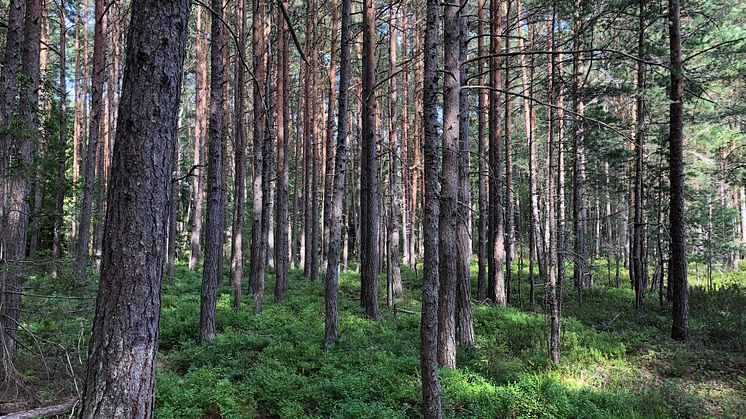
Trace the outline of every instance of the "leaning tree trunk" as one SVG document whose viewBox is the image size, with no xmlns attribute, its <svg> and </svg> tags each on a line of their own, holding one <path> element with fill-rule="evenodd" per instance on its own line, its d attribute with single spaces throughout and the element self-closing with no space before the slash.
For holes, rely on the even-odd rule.
<svg viewBox="0 0 746 419">
<path fill-rule="evenodd" d="M 223 269 L 223 231 L 225 219 L 222 203 L 222 151 L 223 95 L 224 69 L 223 51 L 225 47 L 224 36 L 224 27 L 220 16 L 212 12 L 210 64 L 211 68 L 210 87 L 210 109 L 207 150 L 208 163 L 207 172 L 207 205 L 203 276 L 202 281 L 200 307 L 200 330 L 198 343 L 202 344 L 214 340 L 216 335 L 215 322 L 217 291 L 221 280 Z M 212 11 L 223 10 L 223 0 L 211 0 Z"/>
<path fill-rule="evenodd" d="M 683 135 L 683 66 L 681 50 L 680 0 L 669 0 L 669 32 L 671 68 L 670 72 L 671 84 L 669 114 L 669 154 L 670 176 L 670 208 L 669 212 L 671 242 L 670 247 L 670 254 L 669 280 L 672 285 L 673 319 L 672 338 L 678 340 L 687 340 L 689 335 L 688 318 L 688 294 L 686 252 L 686 228 L 684 210 L 685 205 L 684 186 Z"/>
<path fill-rule="evenodd" d="M 361 302 L 367 316 L 375 320 L 379 318 L 377 277 L 379 252 L 378 244 L 379 222 L 378 189 L 377 181 L 378 165 L 375 128 L 376 124 L 376 111 L 377 105 L 375 87 L 376 83 L 375 70 L 375 9 L 373 0 L 364 0 L 363 7 L 362 110 L 362 143 L 361 166 L 361 197 L 360 201 L 361 245 L 360 263 L 361 267 Z"/>
<path fill-rule="evenodd" d="M 153 395 L 160 307 L 160 291 L 165 249 L 173 150 L 176 132 L 180 85 L 188 30 L 190 1 L 133 0 L 124 79 L 113 157 L 109 195 L 109 209 L 105 226 L 100 282 L 88 358 L 88 366 L 81 410 L 82 418 L 116 417 L 152 418 L 154 403 Z"/>
<path fill-rule="evenodd" d="M 424 228 L 424 274 L 422 295 L 420 363 L 422 372 L 423 416 L 427 419 L 441 419 L 441 392 L 438 375 L 438 359 L 437 354 L 438 340 L 438 299 L 440 283 L 439 278 L 439 234 L 438 229 L 440 209 L 438 175 L 438 134 L 437 130 L 438 112 L 437 104 L 438 88 L 437 56 L 439 40 L 438 14 L 440 6 L 438 0 L 428 0 L 426 10 L 426 24 L 424 38 L 424 64 L 422 108 L 424 112 L 422 118 L 424 166 Z"/>
</svg>

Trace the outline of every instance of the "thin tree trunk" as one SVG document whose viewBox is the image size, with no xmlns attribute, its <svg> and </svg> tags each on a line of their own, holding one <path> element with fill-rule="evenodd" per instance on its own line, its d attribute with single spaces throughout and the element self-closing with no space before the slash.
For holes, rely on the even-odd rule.
<svg viewBox="0 0 746 419">
<path fill-rule="evenodd" d="M 210 108 L 207 150 L 207 204 L 205 246 L 205 254 L 200 305 L 200 330 L 198 343 L 203 344 L 214 340 L 216 335 L 215 320 L 218 287 L 221 281 L 223 269 L 223 233 L 225 218 L 222 203 L 222 168 L 223 99 L 223 84 L 225 76 L 225 65 L 223 57 L 224 39 L 224 27 L 221 21 L 222 16 L 211 11 L 211 34 L 210 65 L 211 69 L 210 82 Z M 223 0 L 211 0 L 211 7 L 213 11 L 223 10 Z"/>
<path fill-rule="evenodd" d="M 644 294 L 642 257 L 643 253 L 642 247 L 643 243 L 642 233 L 643 221 L 643 176 L 644 142 L 643 124 L 644 112 L 644 69 L 642 64 L 637 60 L 635 77 L 636 87 L 635 124 L 635 150 L 634 205 L 634 217 L 632 247 L 633 282 L 635 293 L 635 306 L 638 310 L 642 308 Z M 644 35 L 644 2 L 640 0 L 639 5 L 638 48 L 638 56 L 643 57 Z"/>
<path fill-rule="evenodd" d="M 336 81 L 337 63 L 336 48 L 337 34 L 339 31 L 338 0 L 333 0 L 331 7 L 332 21 L 332 32 L 330 38 L 330 52 L 329 85 L 326 128 L 325 171 L 324 182 L 323 213 L 322 258 L 325 264 L 328 256 L 328 248 L 330 237 L 330 228 L 331 204 L 335 162 L 334 157 L 334 108 L 333 104 L 336 93 Z"/>
<path fill-rule="evenodd" d="M 58 51 L 59 49 L 59 70 L 60 118 L 60 130 L 57 173 L 58 182 L 55 199 L 55 215 L 53 235 L 52 253 L 53 261 L 52 271 L 53 277 L 59 277 L 59 260 L 62 254 L 62 249 L 64 221 L 64 200 L 67 189 L 66 166 L 65 152 L 67 148 L 67 97 L 66 36 L 67 34 L 65 0 L 60 0 L 59 7 L 59 22 L 60 26 Z"/>
<path fill-rule="evenodd" d="M 185 0 L 168 2 L 149 0 L 133 0 L 127 51 L 127 64 L 120 106 L 120 117 L 113 157 L 109 207 L 104 237 L 101 276 L 89 351 L 87 373 L 81 412 L 81 418 L 113 417 L 117 416 L 151 418 L 153 413 L 157 341 L 160 312 L 160 289 L 165 250 L 167 210 L 171 192 L 170 183 L 182 68 L 185 55 L 190 2 Z"/>
<path fill-rule="evenodd" d="M 75 277 L 80 284 L 86 280 L 86 271 L 88 264 L 92 203 L 96 162 L 96 154 L 100 139 L 100 126 L 103 113 L 103 103 L 102 99 L 104 83 L 103 72 L 105 68 L 105 57 L 106 43 L 104 35 L 106 30 L 104 15 L 105 9 L 104 0 L 96 0 L 95 7 L 95 19 L 93 69 L 93 82 L 91 88 L 92 112 L 90 120 L 89 134 L 84 167 L 84 183 L 76 250 L 76 262 Z"/>
<path fill-rule="evenodd" d="M 488 128 L 487 123 L 488 89 L 480 89 L 478 93 L 478 125 L 477 129 L 478 143 L 478 169 L 479 173 L 478 182 L 478 207 L 479 211 L 478 228 L 477 255 L 478 259 L 477 294 L 478 301 L 483 302 L 487 297 L 486 287 L 487 265 L 487 247 L 488 201 L 488 187 L 490 177 L 487 164 L 488 137 L 485 132 Z M 478 50 L 478 56 L 483 56 L 487 53 L 484 40 L 485 32 L 485 0 L 478 0 L 478 30 L 477 34 Z M 486 82 L 484 60 L 478 60 L 478 84 L 484 86 Z"/>
<path fill-rule="evenodd" d="M 504 120 L 505 140 L 504 138 L 505 170 L 505 255 L 506 270 L 505 273 L 505 284 L 506 304 L 510 304 L 512 291 L 512 263 L 514 255 L 514 239 L 515 235 L 514 218 L 513 171 L 513 165 L 511 143 L 511 123 L 510 94 L 504 94 L 504 101 L 505 116 Z M 509 4 L 507 1 L 502 3 L 504 10 L 504 29 L 506 33 L 505 38 L 505 53 L 509 52 L 510 48 L 510 27 Z M 510 79 L 509 66 L 506 59 L 504 74 L 505 91 L 510 91 Z"/>
<path fill-rule="evenodd" d="M 488 283 L 488 297 L 495 303 L 503 306 L 507 304 L 504 271 L 505 255 L 503 197 L 503 174 L 501 164 L 502 152 L 502 122 L 500 115 L 502 108 L 502 101 L 501 94 L 496 90 L 492 90 L 489 102 L 490 106 L 489 135 L 490 149 L 489 153 L 490 175 L 490 189 L 489 193 L 490 203 L 490 265 Z M 491 85 L 496 89 L 502 89 L 502 75 L 500 69 L 500 60 L 498 56 L 502 51 L 501 34 L 500 8 L 499 1 L 491 1 L 491 40 L 492 56 L 490 74 Z"/>
<path fill-rule="evenodd" d="M 398 177 L 399 171 L 399 153 L 401 140 L 397 131 L 397 123 L 399 116 L 397 111 L 398 99 L 397 94 L 398 86 L 396 73 L 397 46 L 395 29 L 397 26 L 396 13 L 394 9 L 394 3 L 390 0 L 389 7 L 390 18 L 389 23 L 390 30 L 389 37 L 390 78 L 389 83 L 389 125 L 390 169 L 389 175 L 390 201 L 390 212 L 388 238 L 388 274 L 392 289 L 392 297 L 396 298 L 402 295 L 402 282 L 400 266 L 400 200 L 401 190 Z"/>
<path fill-rule="evenodd" d="M 459 93 L 459 139 L 458 162 L 458 189 L 456 261 L 457 270 L 456 275 L 456 328 L 457 340 L 459 344 L 468 346 L 474 344 L 474 331 L 472 321 L 471 292 L 471 276 L 470 263 L 471 249 L 468 220 L 470 211 L 470 196 L 469 173 L 470 169 L 469 158 L 470 147 L 469 136 L 469 104 L 468 89 L 463 88 Z M 459 18 L 459 44 L 460 80 L 461 87 L 465 85 L 468 75 L 468 68 L 464 63 L 468 57 L 468 33 L 467 18 L 463 13 Z"/>
<path fill-rule="evenodd" d="M 208 48 L 206 34 L 209 30 L 209 22 L 207 18 L 207 12 L 201 7 L 197 12 L 197 25 L 195 47 L 195 52 L 197 68 L 196 81 L 194 147 L 194 167 L 192 189 L 193 197 L 192 199 L 189 270 L 195 270 L 201 256 L 201 242 L 203 195 L 203 158 L 207 126 L 207 94 L 208 78 L 207 73 L 208 57 Z"/>
<path fill-rule="evenodd" d="M 234 131 L 234 168 L 233 213 L 231 241 L 231 285 L 233 289 L 233 307 L 236 312 L 240 312 L 241 302 L 241 285 L 243 274 L 243 235 L 244 213 L 244 200 L 246 165 L 246 149 L 247 145 L 244 121 L 244 107 L 245 103 L 244 92 L 245 77 L 243 63 L 240 59 L 236 59 L 234 69 L 235 78 L 234 91 L 234 110 L 235 114 Z M 238 34 L 238 47 L 240 58 L 244 56 L 246 49 L 245 10 L 247 0 L 237 0 L 235 7 L 235 29 Z"/>
<path fill-rule="evenodd" d="M 278 9 L 278 43 L 277 96 L 277 172 L 276 189 L 275 258 L 276 281 L 274 298 L 277 303 L 281 301 L 283 294 L 288 288 L 288 268 L 289 260 L 288 225 L 289 221 L 288 206 L 289 176 L 289 119 L 288 110 L 289 70 L 287 24 Z"/>
<path fill-rule="evenodd" d="M 334 181 L 334 189 L 332 195 L 330 222 L 330 241 L 328 249 L 328 260 L 325 281 L 325 333 L 324 344 L 325 348 L 333 348 L 339 337 L 339 313 L 337 301 L 340 247 L 342 228 L 342 217 L 346 178 L 348 153 L 347 149 L 349 130 L 348 112 L 349 108 L 349 98 L 348 94 L 351 72 L 350 45 L 353 40 L 351 32 L 351 0 L 342 0 L 340 68 L 340 90 L 338 100 L 338 119 L 337 148 L 335 158 Z M 335 31 L 332 36 L 337 36 Z"/>
</svg>

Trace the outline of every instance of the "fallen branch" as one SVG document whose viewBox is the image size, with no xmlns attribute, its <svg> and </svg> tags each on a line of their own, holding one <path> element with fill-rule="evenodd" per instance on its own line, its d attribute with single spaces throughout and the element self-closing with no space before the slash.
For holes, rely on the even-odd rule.
<svg viewBox="0 0 746 419">
<path fill-rule="evenodd" d="M 30 419 L 40 417 L 47 417 L 61 414 L 70 411 L 78 401 L 75 399 L 70 399 L 60 404 L 13 413 L 0 417 L 0 419 Z"/>
<path fill-rule="evenodd" d="M 396 307 L 397 312 L 401 312 L 402 313 L 415 315 L 416 314 L 420 314 L 414 311 L 400 308 Z"/>
</svg>

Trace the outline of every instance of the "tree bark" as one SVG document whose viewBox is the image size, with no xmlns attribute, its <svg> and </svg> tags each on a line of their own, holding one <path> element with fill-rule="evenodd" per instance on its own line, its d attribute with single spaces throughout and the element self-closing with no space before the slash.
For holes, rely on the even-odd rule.
<svg viewBox="0 0 746 419">
<path fill-rule="evenodd" d="M 59 7 L 59 22 L 60 26 L 59 35 L 59 70 L 60 118 L 60 126 L 59 149 L 57 171 L 57 188 L 55 198 L 55 215 L 53 235 L 52 254 L 53 260 L 52 271 L 53 277 L 59 276 L 59 265 L 58 261 L 62 254 L 62 249 L 64 221 L 64 200 L 67 189 L 66 166 L 65 152 L 67 148 L 67 91 L 66 40 L 66 17 L 65 0 L 60 0 Z"/>
<path fill-rule="evenodd" d="M 377 148 L 377 139 L 375 130 L 377 105 L 375 87 L 376 82 L 375 67 L 375 9 L 373 0 L 364 0 L 363 5 L 362 95 L 362 143 L 361 166 L 361 197 L 360 201 L 361 247 L 360 263 L 361 267 L 361 302 L 367 316 L 375 320 L 379 319 L 377 274 L 379 261 L 378 237 L 379 231 L 379 215 L 377 175 L 378 171 Z"/>
<path fill-rule="evenodd" d="M 495 90 L 491 90 L 489 105 L 489 139 L 490 189 L 489 193 L 490 205 L 490 267 L 488 281 L 488 297 L 495 303 L 503 306 L 507 304 L 504 271 L 505 255 L 503 197 L 503 174 L 501 164 L 502 152 L 502 128 L 500 115 L 502 108 L 502 94 Z M 493 56 L 491 61 L 490 78 L 492 86 L 496 89 L 502 89 L 502 75 L 500 69 L 500 60 L 498 56 L 502 51 L 500 19 L 500 4 L 499 0 L 492 0 L 490 9 L 491 21 L 491 51 Z"/>
<path fill-rule="evenodd" d="M 209 29 L 209 22 L 207 18 L 207 12 L 201 7 L 197 12 L 197 24 L 195 48 L 197 71 L 196 77 L 194 146 L 193 157 L 195 169 L 193 173 L 192 194 L 193 192 L 191 215 L 190 253 L 189 270 L 195 270 L 201 256 L 201 242 L 203 195 L 203 163 L 206 133 L 207 129 L 207 98 L 208 74 L 207 70 L 208 60 L 208 48 L 206 34 Z"/>
<path fill-rule="evenodd" d="M 328 249 L 328 260 L 325 281 L 325 333 L 324 344 L 325 348 L 333 348 L 339 337 L 339 313 L 337 301 L 340 248 L 342 228 L 342 217 L 347 169 L 348 153 L 347 147 L 349 131 L 348 111 L 349 107 L 349 97 L 348 93 L 351 73 L 350 45 L 353 40 L 351 32 L 351 0 L 342 0 L 340 67 L 339 80 L 337 149 L 335 157 L 334 186 L 332 197 L 330 219 L 330 241 Z"/>
<path fill-rule="evenodd" d="M 683 131 L 683 97 L 684 93 L 683 78 L 683 64 L 681 52 L 681 33 L 680 12 L 681 6 L 679 0 L 669 0 L 669 9 L 668 13 L 670 53 L 670 74 L 671 82 L 669 114 L 670 207 L 669 212 L 670 232 L 671 239 L 669 276 L 672 287 L 673 316 L 672 338 L 681 341 L 687 340 L 689 336 L 688 313 L 689 315 L 686 252 L 686 229 L 684 209 L 685 205 L 684 186 Z"/>
<path fill-rule="evenodd" d="M 91 89 L 91 98 L 92 104 L 87 148 L 84 163 L 84 180 L 76 250 L 76 264 L 75 277 L 80 284 L 86 280 L 86 271 L 88 264 L 92 203 L 96 162 L 96 154 L 100 139 L 100 126 L 103 113 L 103 103 L 102 99 L 104 83 L 103 73 L 105 66 L 105 57 L 106 43 L 104 35 L 106 29 L 104 15 L 105 9 L 104 0 L 96 0 L 95 7 L 94 49 L 93 60 L 93 73 Z"/>
<path fill-rule="evenodd" d="M 278 19 L 279 23 L 278 32 L 277 106 L 277 160 L 275 246 L 275 262 L 276 280 L 274 297 L 276 304 L 280 302 L 284 293 L 288 288 L 289 244 L 288 231 L 289 218 L 288 209 L 289 179 L 289 125 L 290 121 L 288 112 L 289 88 L 289 60 L 288 41 L 287 37 L 288 27 L 280 11 L 278 11 Z"/>
<path fill-rule="evenodd" d="M 487 244 L 488 204 L 488 187 L 490 178 L 487 164 L 488 158 L 488 136 L 484 134 L 487 129 L 487 111 L 489 90 L 480 88 L 478 95 L 478 125 L 477 129 L 478 145 L 478 210 L 479 208 L 477 251 L 478 262 L 477 291 L 477 300 L 481 302 L 485 301 L 487 297 L 486 287 L 487 265 Z M 485 0 L 478 0 L 478 27 L 477 32 L 478 56 L 483 56 L 487 53 L 484 40 L 485 32 Z M 478 84 L 484 86 L 486 82 L 484 60 L 478 60 Z"/>
<path fill-rule="evenodd" d="M 460 6 L 456 3 L 444 3 L 443 25 L 444 29 L 443 56 L 444 70 L 442 162 L 439 229 L 440 263 L 440 286 L 438 321 L 438 359 L 440 366 L 454 369 L 456 365 L 456 292 L 457 284 L 456 247 L 458 215 L 459 118 L 460 74 L 459 62 L 460 40 L 460 30 L 459 26 Z"/>
<path fill-rule="evenodd" d="M 160 304 L 160 290 L 165 248 L 167 213 L 171 190 L 170 183 L 182 68 L 185 54 L 190 2 L 185 0 L 167 2 L 151 0 L 133 0 L 125 72 L 112 165 L 108 212 L 104 236 L 101 276 L 88 358 L 88 366 L 81 412 L 83 418 L 110 417 L 152 417 L 154 402 L 153 397 Z"/>
<path fill-rule="evenodd" d="M 390 0 L 389 5 L 390 18 L 389 23 L 390 30 L 389 37 L 389 57 L 390 61 L 389 72 L 389 124 L 390 170 L 389 174 L 390 202 L 390 210 L 388 238 L 388 274 L 389 280 L 392 285 L 392 297 L 396 298 L 402 295 L 402 280 L 400 266 L 400 200 L 401 190 L 399 180 L 399 158 L 402 139 L 399 137 L 397 125 L 399 114 L 397 110 L 398 102 L 397 92 L 398 88 L 398 79 L 395 75 L 397 63 L 397 53 L 396 30 L 397 23 L 394 3 Z"/>
<path fill-rule="evenodd" d="M 224 27 L 220 16 L 214 12 L 223 10 L 224 0 L 211 0 L 211 25 L 210 58 L 211 76 L 210 74 L 209 127 L 207 149 L 207 203 L 205 245 L 205 258 L 204 262 L 200 304 L 200 330 L 198 344 L 203 344 L 214 340 L 216 335 L 215 320 L 217 293 L 223 270 L 223 232 L 225 219 L 222 201 L 222 149 L 223 99 L 223 86 L 225 70 L 223 55 L 223 48 L 225 48 Z"/>
<path fill-rule="evenodd" d="M 643 220 L 643 176 L 644 142 L 643 124 L 644 112 L 644 69 L 642 64 L 637 60 L 635 77 L 636 87 L 635 120 L 635 149 L 634 194 L 634 217 L 632 247 L 632 262 L 633 268 L 632 272 L 635 295 L 635 306 L 638 310 L 642 308 L 644 295 L 642 250 L 643 240 L 642 236 Z M 639 1 L 638 56 L 643 58 L 644 34 L 644 1 Z"/>
<path fill-rule="evenodd" d="M 438 419 L 442 416 L 441 407 L 441 393 L 438 375 L 438 306 L 439 286 L 439 234 L 438 230 L 440 209 L 438 171 L 438 134 L 437 129 L 438 111 L 437 107 L 438 89 L 437 55 L 439 40 L 439 32 L 438 17 L 440 5 L 438 0 L 428 0 L 426 8 L 426 24 L 424 37 L 423 94 L 422 108 L 424 112 L 422 119 L 424 165 L 424 229 L 424 272 L 422 296 L 420 361 L 422 374 L 423 408 L 423 416 L 427 419 Z"/>
<path fill-rule="evenodd" d="M 470 148 L 469 137 L 469 104 L 468 89 L 462 88 L 459 94 L 459 128 L 458 173 L 458 209 L 456 256 L 457 271 L 456 300 L 456 331 L 458 343 L 462 345 L 473 345 L 475 337 L 472 321 L 471 294 L 471 272 L 470 267 L 471 247 L 468 220 L 470 215 L 470 204 L 471 203 L 469 177 L 470 166 L 469 157 Z M 459 18 L 459 43 L 460 85 L 465 87 L 468 74 L 467 64 L 462 64 L 468 59 L 468 33 L 467 18 L 463 13 Z"/>
<path fill-rule="evenodd" d="M 11 104 L 17 104 L 18 118 L 21 124 L 21 133 L 5 133 L 3 140 L 5 148 L 7 166 L 3 169 L 10 171 L 12 165 L 18 164 L 22 169 L 3 174 L 3 183 L 7 185 L 7 196 L 3 198 L 3 234 L 0 243 L 0 262 L 3 268 L 0 272 L 0 358 L 5 367 L 15 354 L 21 309 L 22 280 L 25 276 L 24 267 L 18 263 L 25 255 L 29 222 L 29 205 L 28 200 L 31 190 L 31 176 L 34 158 L 34 146 L 39 139 L 37 110 L 39 101 L 41 30 L 41 0 L 26 0 L 23 9 L 22 39 L 20 72 L 28 77 L 28 82 L 21 85 L 17 83 L 15 88 L 10 80 L 13 76 L 4 79 L 4 95 L 9 94 L 7 89 L 17 89 L 18 99 L 13 96 L 5 96 L 11 100 Z M 14 51 L 16 44 L 14 39 L 8 41 L 6 50 Z M 15 4 L 11 4 L 11 13 L 16 13 Z M 10 58 L 10 65 L 15 65 L 15 56 Z"/>
</svg>

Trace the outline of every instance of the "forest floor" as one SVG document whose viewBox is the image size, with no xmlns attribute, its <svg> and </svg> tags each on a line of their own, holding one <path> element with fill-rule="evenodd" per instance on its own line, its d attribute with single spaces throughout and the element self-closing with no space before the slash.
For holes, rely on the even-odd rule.
<svg viewBox="0 0 746 419">
<path fill-rule="evenodd" d="M 705 291 L 693 276 L 690 298 L 692 340 L 682 345 L 670 340 L 670 308 L 658 306 L 657 294 L 647 294 L 644 309 L 635 311 L 633 294 L 624 280 L 621 288 L 610 286 L 605 267 L 597 271 L 595 288 L 584 292 L 581 305 L 572 286 L 563 288 L 562 361 L 558 367 L 549 366 L 547 349 L 549 319 L 542 311 L 542 286 L 538 285 L 536 308 L 529 307 L 526 273 L 514 288 L 514 307 L 499 308 L 486 304 L 473 305 L 476 345 L 458 350 L 458 370 L 441 370 L 444 413 L 449 417 L 560 417 L 564 418 L 743 417 L 746 407 L 746 272 L 717 274 L 714 290 Z M 323 351 L 324 283 L 305 280 L 298 271 L 290 271 L 290 290 L 279 305 L 271 301 L 275 275 L 267 273 L 267 298 L 262 316 L 252 316 L 253 298 L 245 297 L 241 313 L 234 313 L 227 278 L 223 283 L 218 303 L 217 341 L 201 347 L 197 346 L 201 274 L 178 264 L 174 280 L 164 280 L 155 412 L 159 418 L 200 418 L 210 412 L 226 418 L 313 417 L 384 418 L 420 417 L 419 338 L 421 275 L 403 267 L 404 296 L 397 300 L 398 313 L 383 307 L 381 322 L 366 320 L 359 305 L 359 275 L 349 270 L 340 275 L 341 338 L 335 350 Z M 14 394 L 4 394 L 3 401 L 26 399 L 28 403 L 0 404 L 0 413 L 16 408 L 45 405 L 67 399 L 79 392 L 96 288 L 95 282 L 81 290 L 70 280 L 33 277 L 28 281 L 20 352 L 15 369 L 24 386 Z M 379 290 L 385 291 L 385 276 L 381 276 Z"/>
</svg>

